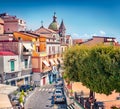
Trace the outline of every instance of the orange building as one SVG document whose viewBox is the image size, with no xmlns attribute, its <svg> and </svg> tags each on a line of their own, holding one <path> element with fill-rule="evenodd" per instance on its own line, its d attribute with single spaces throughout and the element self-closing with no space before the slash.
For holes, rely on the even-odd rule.
<svg viewBox="0 0 120 109">
<path fill-rule="evenodd" d="M 38 86 L 41 86 L 49 83 L 49 76 L 48 76 L 51 70 L 50 63 L 49 65 L 49 61 L 46 51 L 46 39 L 45 35 L 39 35 L 32 32 L 14 32 L 14 35 L 15 39 L 23 41 L 31 41 L 33 45 L 32 46 L 32 70 L 33 74 L 32 79 L 34 84 Z M 29 45 L 25 45 L 26 48 L 29 48 Z"/>
</svg>

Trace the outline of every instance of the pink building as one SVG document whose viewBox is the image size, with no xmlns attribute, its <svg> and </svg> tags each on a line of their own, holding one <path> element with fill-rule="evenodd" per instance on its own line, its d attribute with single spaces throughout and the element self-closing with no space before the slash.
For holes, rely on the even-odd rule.
<svg viewBox="0 0 120 109">
<path fill-rule="evenodd" d="M 8 15 L 7 13 L 2 13 L 1 15 L 0 13 L 0 18 L 2 18 L 4 22 L 4 33 L 13 33 L 15 31 L 24 31 L 26 28 L 26 22 L 21 19 L 20 19 L 15 16 Z"/>
<path fill-rule="evenodd" d="M 0 17 L 0 35 L 4 33 L 4 22 Z"/>
</svg>

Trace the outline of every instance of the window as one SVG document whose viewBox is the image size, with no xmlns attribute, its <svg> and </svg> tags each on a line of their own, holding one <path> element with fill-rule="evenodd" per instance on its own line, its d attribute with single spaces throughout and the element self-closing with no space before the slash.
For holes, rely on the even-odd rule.
<svg viewBox="0 0 120 109">
<path fill-rule="evenodd" d="M 11 67 L 11 71 L 12 71 L 16 70 L 14 68 L 14 61 L 10 61 Z"/>
<path fill-rule="evenodd" d="M 28 59 L 25 59 L 24 63 L 25 61 L 25 68 L 27 68 L 28 64 Z"/>
</svg>

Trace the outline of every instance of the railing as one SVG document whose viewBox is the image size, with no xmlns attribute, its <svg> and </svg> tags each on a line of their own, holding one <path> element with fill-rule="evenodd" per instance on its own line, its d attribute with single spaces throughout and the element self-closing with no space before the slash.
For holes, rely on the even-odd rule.
<svg viewBox="0 0 120 109">
<path fill-rule="evenodd" d="M 92 97 L 85 96 L 84 94 L 80 95 L 80 93 L 78 94 L 79 93 L 75 93 L 74 97 L 75 95 L 75 99 L 74 100 L 80 105 L 86 109 L 100 109 L 98 108 L 103 109 L 104 109 L 104 105 L 103 102 L 97 102 L 96 99 L 95 99 Z"/>
<path fill-rule="evenodd" d="M 25 70 L 22 71 L 21 76 L 27 75 L 31 74 L 32 70 L 32 67 L 31 69 Z"/>
</svg>

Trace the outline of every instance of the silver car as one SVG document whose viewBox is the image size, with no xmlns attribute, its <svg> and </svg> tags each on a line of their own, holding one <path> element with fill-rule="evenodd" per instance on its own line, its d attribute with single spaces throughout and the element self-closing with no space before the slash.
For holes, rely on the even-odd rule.
<svg viewBox="0 0 120 109">
<path fill-rule="evenodd" d="M 62 90 L 60 89 L 56 89 L 54 93 L 54 103 L 64 103 L 65 101 L 65 97 Z"/>
</svg>

